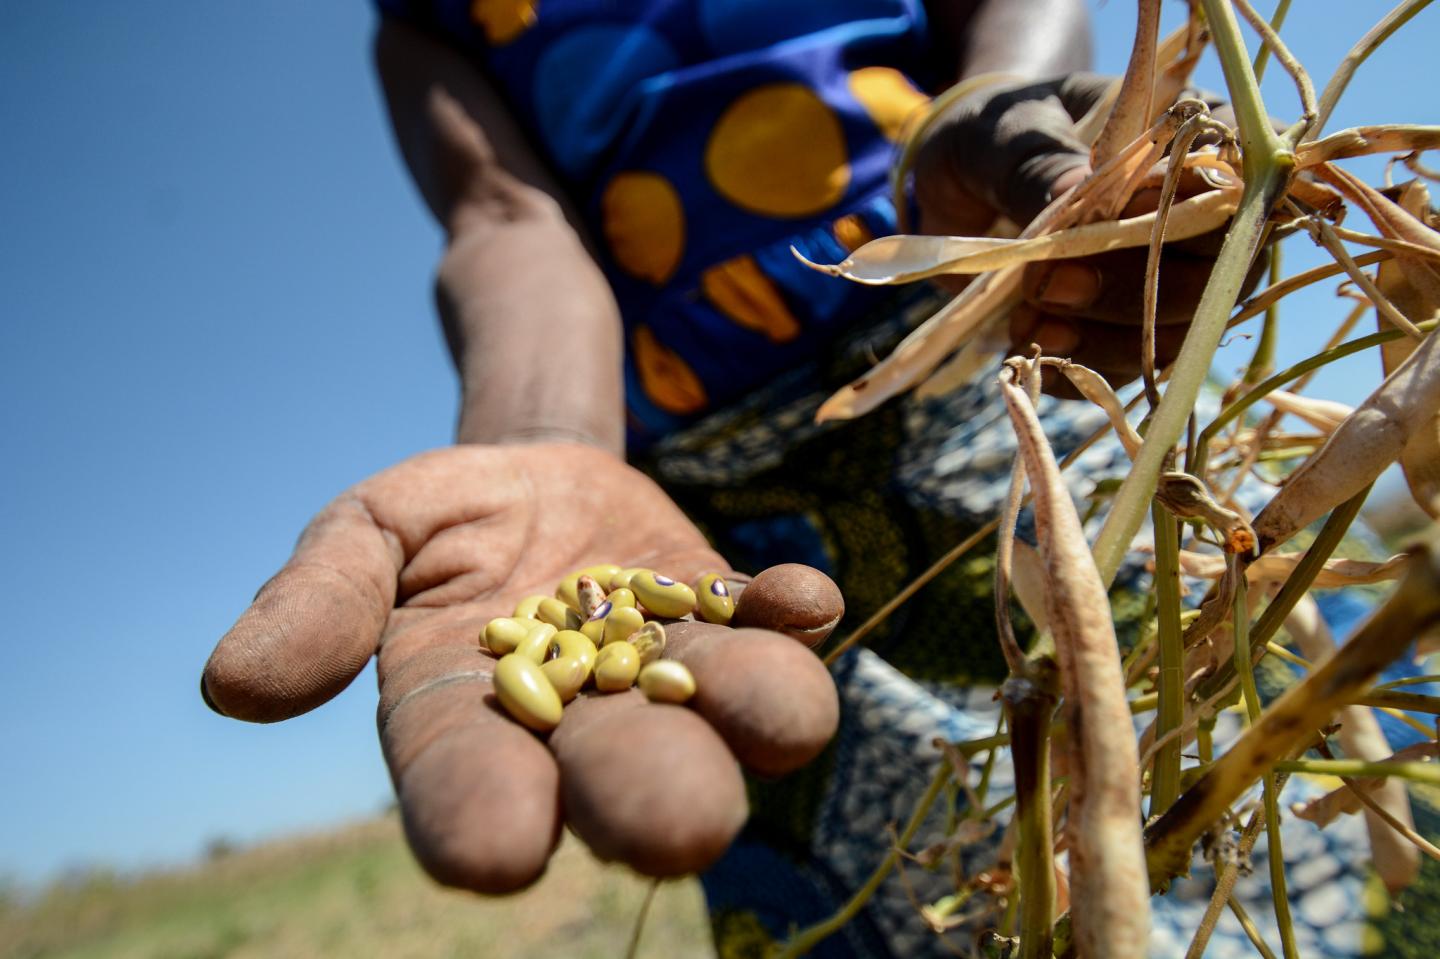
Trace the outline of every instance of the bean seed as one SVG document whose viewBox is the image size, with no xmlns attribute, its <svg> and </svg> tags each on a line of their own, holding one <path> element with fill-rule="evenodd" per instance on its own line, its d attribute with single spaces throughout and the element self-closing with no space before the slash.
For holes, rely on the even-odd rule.
<svg viewBox="0 0 1440 959">
<path fill-rule="evenodd" d="M 594 672 L 596 687 L 603 692 L 614 692 L 626 690 L 633 685 L 640 670 L 640 659 L 638 651 L 628 642 L 620 641 L 608 644 L 601 649 L 597 657 Z"/>
<path fill-rule="evenodd" d="M 593 611 L 591 615 L 581 627 L 580 631 L 593 642 L 599 645 L 603 636 L 604 622 L 612 610 L 611 604 L 607 600 Z"/>
<path fill-rule="evenodd" d="M 497 699 L 507 712 L 523 725 L 539 732 L 547 732 L 559 724 L 564 709 L 560 697 L 537 663 L 514 653 L 501 657 L 496 666 L 493 678 Z"/>
<path fill-rule="evenodd" d="M 567 703 L 574 699 L 588 677 L 590 671 L 587 665 L 574 657 L 562 656 L 541 664 L 540 670 L 555 690 L 562 703 Z"/>
<path fill-rule="evenodd" d="M 560 582 L 556 590 L 555 596 L 572 608 L 579 611 L 580 607 L 577 590 L 579 578 L 584 575 L 588 575 L 595 579 L 599 584 L 607 584 L 610 578 L 620 571 L 620 567 L 614 564 L 598 564 L 578 570 L 564 577 Z"/>
<path fill-rule="evenodd" d="M 529 634 L 535 621 L 523 620 L 507 617 L 501 617 L 489 621 L 482 635 L 485 647 L 491 652 L 497 655 L 505 655 L 514 651 L 521 641 Z"/>
<path fill-rule="evenodd" d="M 511 652 L 512 655 L 518 655 L 537 664 L 543 663 L 547 659 L 550 647 L 557 633 L 556 629 L 552 624 L 536 622 L 527 634 Z"/>
<path fill-rule="evenodd" d="M 556 654 L 555 658 L 569 658 L 579 660 L 585 668 L 584 680 L 588 678 L 595 664 L 598 650 L 595 643 L 582 633 L 571 630 L 565 630 L 555 633 L 551 642 L 552 651 Z"/>
<path fill-rule="evenodd" d="M 643 614 L 636 607 L 620 607 L 612 610 L 605 623 L 602 639 L 602 646 L 616 642 L 628 640 L 631 636 L 645 625 Z"/>
<path fill-rule="evenodd" d="M 605 593 L 596 580 L 587 574 L 581 576 L 577 582 L 577 598 L 581 615 L 587 619 L 591 617 L 597 608 L 605 602 Z"/>
<path fill-rule="evenodd" d="M 665 649 L 666 639 L 664 626 L 657 622 L 648 622 L 628 639 L 629 644 L 634 646 L 639 655 L 641 666 L 643 667 L 658 660 Z"/>
<path fill-rule="evenodd" d="M 537 594 L 524 598 L 517 604 L 513 616 L 518 619 L 535 619 L 539 604 L 549 597 Z"/>
<path fill-rule="evenodd" d="M 658 617 L 669 618 L 678 618 L 690 613 L 695 608 L 696 598 L 694 591 L 689 586 L 658 573 L 646 570 L 638 573 L 631 579 L 629 588 L 635 593 L 637 600 Z"/>
<path fill-rule="evenodd" d="M 728 624 L 734 612 L 734 600 L 723 577 L 719 574 L 711 573 L 702 576 L 695 584 L 698 616 L 703 621 L 720 625 Z"/>
<path fill-rule="evenodd" d="M 695 680 L 689 669 L 682 664 L 672 660 L 660 660 L 644 666 L 638 675 L 638 684 L 642 693 L 653 702 L 681 704 L 689 700 L 696 692 Z"/>
<path fill-rule="evenodd" d="M 611 591 L 623 588 L 630 588 L 632 578 L 637 574 L 643 572 L 652 572 L 646 568 L 635 567 L 621 570 L 610 578 L 608 586 Z"/>
<path fill-rule="evenodd" d="M 622 587 L 611 590 L 606 599 L 611 603 L 613 607 L 635 607 L 637 604 L 636 598 L 632 590 L 627 587 Z"/>
<path fill-rule="evenodd" d="M 578 612 L 559 599 L 555 598 L 546 598 L 537 605 L 537 619 L 542 622 L 547 623 L 559 629 L 571 629 L 578 630 L 583 622 Z"/>
</svg>

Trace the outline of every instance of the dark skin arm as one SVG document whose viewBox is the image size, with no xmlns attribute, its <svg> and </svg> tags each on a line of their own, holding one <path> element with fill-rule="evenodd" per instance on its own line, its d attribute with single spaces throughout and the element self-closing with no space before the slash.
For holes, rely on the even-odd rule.
<svg viewBox="0 0 1440 959">
<path fill-rule="evenodd" d="M 761 630 L 738 630 L 717 647 L 713 636 L 676 637 L 665 654 L 685 659 L 703 690 L 736 690 L 720 700 L 697 695 L 693 710 L 646 703 L 638 692 L 574 701 L 548 742 L 510 721 L 492 697 L 494 660 L 477 646 L 481 629 L 527 594 L 550 593 L 565 573 L 600 561 L 655 568 L 685 580 L 729 568 L 659 488 L 621 459 L 620 322 L 613 298 L 549 177 L 479 75 L 441 45 L 406 26 L 386 23 L 376 40 L 377 61 L 401 149 L 448 240 L 437 278 L 437 300 L 463 388 L 456 447 L 421 454 L 365 480 L 336 499 L 307 527 L 294 554 L 217 646 L 205 669 L 201 691 L 217 712 L 252 721 L 279 721 L 320 705 L 344 688 L 374 655 L 381 687 L 378 726 L 411 848 L 434 878 L 450 885 L 498 894 L 522 888 L 542 874 L 565 818 L 595 850 L 655 876 L 698 871 L 721 854 L 747 816 L 738 760 L 768 774 L 783 774 L 815 756 L 834 732 L 838 707 L 833 682 L 814 654 L 789 637 Z M 814 591 L 781 589 L 780 617 L 806 613 Z"/>
</svg>

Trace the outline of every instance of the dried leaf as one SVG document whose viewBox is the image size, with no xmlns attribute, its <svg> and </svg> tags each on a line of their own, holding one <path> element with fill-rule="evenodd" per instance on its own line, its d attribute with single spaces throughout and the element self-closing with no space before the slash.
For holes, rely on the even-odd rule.
<svg viewBox="0 0 1440 959">
<path fill-rule="evenodd" d="M 1424 150 L 1440 148 L 1440 126 L 1400 125 L 1376 125 L 1359 127 L 1340 131 L 1320 140 L 1301 143 L 1296 152 L 1297 169 L 1304 169 L 1334 160 L 1371 154 Z"/>
<path fill-rule="evenodd" d="M 1030 238 L 1010 239 L 984 237 L 890 236 L 866 243 L 837 265 L 815 264 L 792 249 L 799 260 L 817 271 L 868 285 L 885 285 L 910 282 L 943 274 L 975 274 L 1046 260 L 1075 258 L 1148 244 L 1156 216 L 1155 212 L 1121 220 L 1092 223 Z M 1212 190 L 1174 205 L 1165 231 L 1171 241 L 1191 238 L 1221 227 L 1235 211 L 1239 194 L 1234 190 Z"/>
<path fill-rule="evenodd" d="M 1354 409 L 1343 403 L 1298 395 L 1281 390 L 1273 390 L 1265 396 L 1265 400 L 1280 412 L 1293 415 L 1326 434 L 1333 432 L 1348 415 L 1352 414 Z"/>
<path fill-rule="evenodd" d="M 1327 560 L 1316 577 L 1312 588 L 1327 589 L 1370 584 L 1397 579 L 1404 568 L 1407 556 L 1400 554 L 1381 562 L 1334 558 Z M 1254 584 L 1279 583 L 1287 580 L 1306 554 L 1291 552 L 1268 554 L 1253 561 L 1246 568 L 1247 580 Z M 1225 574 L 1226 561 L 1224 556 L 1180 550 L 1180 565 L 1183 574 L 1190 577 L 1213 580 L 1221 578 Z"/>
<path fill-rule="evenodd" d="M 1440 336 L 1427 335 L 1374 393 L 1332 433 L 1326 444 L 1290 475 L 1284 486 L 1257 516 L 1252 524 L 1264 552 L 1283 542 L 1335 506 L 1360 492 L 1400 455 L 1417 430 L 1431 428 L 1440 409 Z"/>
<path fill-rule="evenodd" d="M 1122 146 L 1131 142 L 1149 126 L 1155 114 L 1154 103 L 1156 70 L 1161 12 L 1161 0 L 1141 0 L 1138 4 L 1136 33 L 1131 55 L 1118 95 L 1104 128 L 1097 138 L 1091 152 L 1091 166 L 1097 168 L 1118 153 Z"/>
</svg>

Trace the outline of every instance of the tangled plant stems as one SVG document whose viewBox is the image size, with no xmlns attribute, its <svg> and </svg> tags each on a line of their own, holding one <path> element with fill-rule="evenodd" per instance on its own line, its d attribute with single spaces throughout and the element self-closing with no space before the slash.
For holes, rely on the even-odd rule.
<svg viewBox="0 0 1440 959">
<path fill-rule="evenodd" d="M 1273 954 L 1243 906 L 1231 897 L 1240 858 L 1265 834 L 1280 954 L 1297 956 L 1279 839 L 1284 784 L 1293 771 L 1340 776 L 1345 787 L 1295 813 L 1322 828 L 1342 815 L 1365 813 L 1376 869 L 1393 895 L 1413 879 L 1418 855 L 1440 856 L 1440 849 L 1414 831 L 1404 781 L 1440 783 L 1435 730 L 1401 713 L 1427 740 L 1394 756 L 1366 707 L 1440 714 L 1440 700 L 1390 684 L 1375 688 L 1376 676 L 1440 621 L 1440 533 L 1383 564 L 1331 559 L 1381 471 L 1398 461 L 1419 507 L 1440 515 L 1440 232 L 1426 190 L 1421 152 L 1440 147 L 1440 126 L 1387 125 L 1320 134 L 1359 66 L 1429 1 L 1403 1 L 1358 41 L 1320 92 L 1281 38 L 1288 0 L 1267 21 L 1245 0 L 1196 0 L 1181 31 L 1159 38 L 1159 0 L 1139 0 L 1136 40 L 1125 78 L 1076 130 L 1092 147 L 1090 178 L 1055 201 L 1017 237 L 884 237 L 824 271 L 862 283 L 903 282 L 939 274 L 972 273 L 977 279 L 877 367 L 822 405 L 821 419 L 859 416 L 905 390 L 943 391 L 977 366 L 978 338 L 1019 299 L 1019 273 L 1028 262 L 1148 245 L 1143 328 L 1144 392 L 1125 408 L 1099 376 L 1060 357 L 1011 358 L 1003 368 L 1000 388 L 1019 442 L 1014 484 L 1004 513 L 958 545 L 830 652 L 827 663 L 859 642 L 943 569 L 998 529 L 997 626 L 1011 675 L 1001 690 L 1007 731 L 950 748 L 965 759 L 987 752 L 987 776 L 1005 746 L 1014 769 L 1013 870 L 983 920 L 1010 936 L 1015 956 L 1140 956 L 1148 950 L 1148 897 L 1190 869 L 1197 842 L 1231 849 L 1232 858 L 1214 858 L 1218 885 L 1186 955 L 1200 957 L 1223 910 L 1232 909 L 1262 955 Z M 1058 466 L 1034 414 L 1033 386 L 1041 366 L 1057 367 L 1109 421 L 1084 447 L 1113 430 L 1133 462 L 1090 545 L 1058 471 L 1078 460 L 1079 450 Z M 1153 368 L 1153 331 L 1163 243 L 1209 231 L 1230 224 L 1178 357 L 1166 371 Z M 1272 368 L 1282 300 L 1297 289 L 1335 277 L 1348 278 L 1345 295 L 1359 301 L 1323 351 L 1276 373 Z M 1154 577 L 1141 643 L 1121 662 L 1106 591 L 1126 558 L 1152 544 L 1135 541 L 1147 516 L 1152 520 Z M 955 770 L 943 761 L 889 854 L 839 913 L 792 936 L 778 954 L 800 956 L 854 917 L 895 868 Z M 1398 580 L 1392 594 L 1345 645 L 1306 633 L 1318 619 L 1310 591 Z M 1212 419 L 1195 422 L 1196 405 L 1224 331 L 1263 314 L 1264 328 L 1253 357 Z M 1244 281 L 1266 241 L 1298 226 L 1313 234 L 1335 262 L 1284 279 L 1276 256 L 1266 289 L 1238 303 Z M 1385 381 L 1355 410 L 1302 393 L 1314 372 L 1341 357 L 1374 352 Z M 1219 56 L 1238 125 L 1225 128 L 1194 101 L 1175 102 L 1207 38 Z M 1294 82 L 1301 112 L 1281 134 L 1273 126 L 1256 79 L 1272 57 Z M 1335 163 L 1376 152 L 1397 154 L 1387 171 L 1408 168 L 1420 178 L 1382 193 Z M 1271 651 L 1287 659 L 1301 677 L 1266 709 L 1255 691 L 1254 664 Z M 1167 148 L 1171 152 L 1156 213 L 1115 219 Z M 1007 617 L 1012 587 L 1045 624 L 1029 651 L 1020 647 Z M 1261 473 L 1280 487 L 1251 523 L 1232 497 Z M 1032 554 L 1013 542 L 1015 509 L 1023 499 L 1033 503 L 1039 547 Z M 1233 743 L 1213 734 L 1216 711 L 1243 700 L 1249 722 Z M 932 918 L 973 902 L 976 878 L 957 875 L 956 893 L 925 909 Z M 1216 189 L 1176 202 L 1174 187 L 1186 169 L 1207 170 Z M 920 132 L 958 100 L 1005 78 L 991 76 L 937 99 Z M 1213 581 L 1198 611 L 1181 608 L 1189 575 Z M 947 817 L 953 832 L 1010 806 L 974 807 Z M 1364 308 L 1376 310 L 1381 330 L 1346 340 Z M 1322 518 L 1325 524 L 1302 552 L 1281 548 Z M 1339 225 L 1348 209 L 1367 217 L 1379 235 Z M 1132 716 L 1154 711 L 1154 720 L 1137 749 Z M 1258 783 L 1261 802 L 1238 837 L 1233 834 Z M 1286 415 L 1299 417 L 1313 434 L 1282 433 Z M 1201 765 L 1184 769 L 1187 743 L 1197 736 Z M 1242 19 L 1261 41 L 1253 60 L 1241 34 Z M 1328 743 L 1338 719 L 1342 759 L 1332 758 Z M 1301 649 L 1298 656 L 1276 641 L 1282 626 Z M 1218 135 L 1220 147 L 1194 147 L 1200 132 Z M 1146 411 L 1138 431 L 1126 417 L 1139 404 Z M 1251 409 L 1263 400 L 1274 410 L 1257 420 Z M 1151 821 L 1139 832 L 1145 792 Z"/>
</svg>

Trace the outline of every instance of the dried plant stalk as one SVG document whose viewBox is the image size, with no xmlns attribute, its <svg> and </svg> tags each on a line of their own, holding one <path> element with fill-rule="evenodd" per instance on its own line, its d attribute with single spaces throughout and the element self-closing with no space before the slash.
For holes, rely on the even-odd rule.
<svg viewBox="0 0 1440 959">
<path fill-rule="evenodd" d="M 1223 757 L 1160 818 L 1146 829 L 1147 858 L 1151 887 L 1157 890 L 1188 869 L 1191 848 L 1205 830 L 1227 815 L 1228 808 L 1270 768 L 1360 694 L 1384 666 L 1400 656 L 1416 634 L 1440 620 L 1440 537 L 1414 549 L 1405 577 L 1393 595 L 1332 658 L 1275 701 Z"/>
<path fill-rule="evenodd" d="M 1145 956 L 1149 931 L 1149 906 L 1140 836 L 1141 809 L 1138 760 L 1108 598 L 1084 537 L 1080 522 L 1028 396 L 1016 382 L 1014 360 L 1001 373 L 1001 391 L 1012 421 L 1034 494 L 1037 536 L 1048 583 L 1046 610 L 1057 653 L 1069 729 L 1070 808 L 1066 830 L 1071 856 L 1071 916 L 1081 956 Z"/>
</svg>

